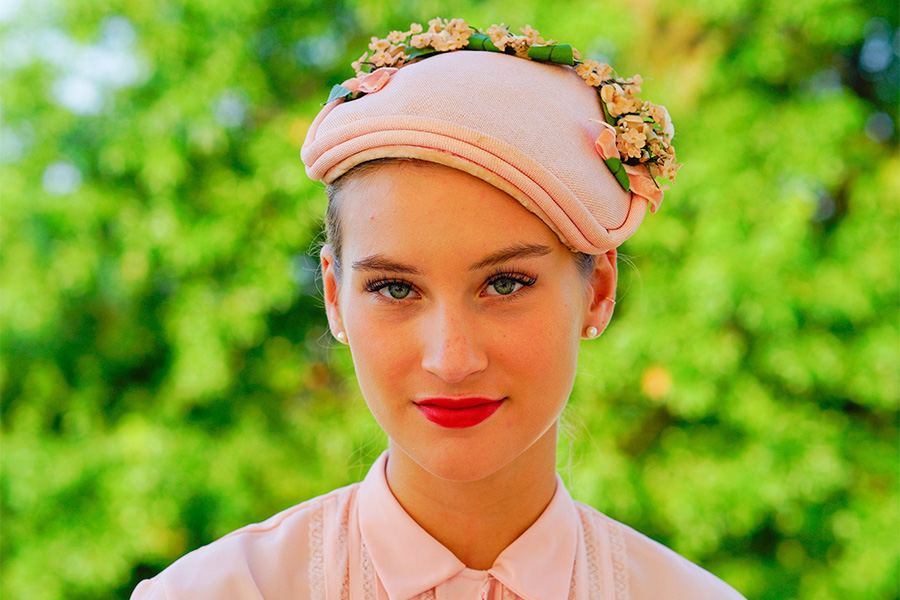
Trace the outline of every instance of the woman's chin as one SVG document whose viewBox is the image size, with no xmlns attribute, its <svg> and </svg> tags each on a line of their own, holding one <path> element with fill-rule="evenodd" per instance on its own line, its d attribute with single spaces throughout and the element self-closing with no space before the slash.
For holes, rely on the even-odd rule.
<svg viewBox="0 0 900 600">
<path fill-rule="evenodd" d="M 435 444 L 423 449 L 403 447 L 392 440 L 390 445 L 392 456 L 401 451 L 404 455 L 403 460 L 413 462 L 421 469 L 430 475 L 443 480 L 463 483 L 483 480 L 498 472 L 515 457 L 504 456 L 496 452 L 475 448 L 464 439 L 448 440 L 441 444 Z"/>
</svg>

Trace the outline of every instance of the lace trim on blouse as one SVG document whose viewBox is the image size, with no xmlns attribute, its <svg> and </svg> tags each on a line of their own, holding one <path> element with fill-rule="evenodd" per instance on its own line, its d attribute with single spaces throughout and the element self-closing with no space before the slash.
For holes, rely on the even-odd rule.
<svg viewBox="0 0 900 600">
<path fill-rule="evenodd" d="M 338 505 L 337 509 L 339 525 L 339 530 L 337 538 L 337 543 L 336 554 L 338 558 L 339 578 L 341 582 L 340 597 L 341 600 L 350 600 L 349 556 L 348 543 L 350 512 L 351 504 L 355 494 L 345 494 L 342 503 Z"/>
<path fill-rule="evenodd" d="M 629 573 L 627 568 L 626 547 L 621 525 L 606 518 L 607 523 L 611 550 L 615 592 L 617 600 L 630 600 L 630 588 Z"/>
<path fill-rule="evenodd" d="M 600 546 L 597 533 L 591 521 L 591 516 L 588 510 L 580 505 L 575 505 L 577 506 L 584 536 L 586 551 L 586 557 L 588 565 L 588 586 L 590 591 L 589 598 L 603 598 L 604 594 L 601 593 L 602 585 L 600 558 Z"/>
<path fill-rule="evenodd" d="M 310 557 L 308 571 L 311 600 L 325 600 L 324 544 L 323 539 L 324 513 L 324 499 L 314 499 L 312 504 L 309 531 L 309 543 Z"/>
<path fill-rule="evenodd" d="M 377 596 L 377 586 L 375 574 L 370 555 L 364 543 L 361 546 L 361 576 L 363 591 L 363 598 L 366 600 L 376 600 Z"/>
</svg>

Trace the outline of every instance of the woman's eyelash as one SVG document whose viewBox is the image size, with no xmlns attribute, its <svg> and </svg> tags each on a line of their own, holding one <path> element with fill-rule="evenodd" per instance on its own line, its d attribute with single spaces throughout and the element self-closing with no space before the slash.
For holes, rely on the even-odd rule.
<svg viewBox="0 0 900 600">
<path fill-rule="evenodd" d="M 537 280 L 537 277 L 518 272 L 498 270 L 488 278 L 487 284 L 490 285 L 499 280 L 508 279 L 529 287 L 535 284 Z"/>
<path fill-rule="evenodd" d="M 377 278 L 365 281 L 363 288 L 366 292 L 375 292 L 389 285 L 400 285 L 407 286 L 411 289 L 415 289 L 409 282 L 398 279 L 384 278 Z"/>
<path fill-rule="evenodd" d="M 538 277 L 518 272 L 509 271 L 500 269 L 490 275 L 486 281 L 486 286 L 492 285 L 499 281 L 506 279 L 513 281 L 520 284 L 525 287 L 532 287 L 536 282 Z M 397 285 L 404 286 L 415 292 L 415 288 L 410 282 L 395 278 L 373 278 L 364 282 L 363 287 L 364 291 L 371 293 L 376 293 L 388 286 L 393 285 Z"/>
</svg>

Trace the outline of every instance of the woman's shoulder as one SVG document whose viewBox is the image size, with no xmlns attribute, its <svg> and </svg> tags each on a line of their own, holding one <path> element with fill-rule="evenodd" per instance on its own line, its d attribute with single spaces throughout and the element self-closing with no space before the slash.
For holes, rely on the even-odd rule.
<svg viewBox="0 0 900 600">
<path fill-rule="evenodd" d="M 597 547 L 591 552 L 591 540 L 587 539 L 589 559 L 591 554 L 596 554 L 595 560 L 603 560 L 600 555 L 607 555 L 613 571 L 617 596 L 640 600 L 664 598 L 671 600 L 745 600 L 742 595 L 716 576 L 651 538 L 581 502 L 575 502 L 585 528 L 586 538 L 594 538 L 596 544 L 607 544 L 607 551 Z"/>
<path fill-rule="evenodd" d="M 143 581 L 135 588 L 130 600 L 222 599 L 301 598 L 309 587 L 311 553 L 322 546 L 323 537 L 329 531 L 344 529 L 349 506 L 353 501 L 359 484 L 355 483 L 303 502 L 278 513 L 261 522 L 245 526 L 183 556 L 154 578 Z M 329 521 L 336 521 L 337 528 L 327 526 Z"/>
</svg>

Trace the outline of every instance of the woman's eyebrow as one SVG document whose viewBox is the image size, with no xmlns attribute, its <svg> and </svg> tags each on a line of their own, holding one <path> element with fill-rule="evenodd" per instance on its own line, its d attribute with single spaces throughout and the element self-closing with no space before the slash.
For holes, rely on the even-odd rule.
<svg viewBox="0 0 900 600">
<path fill-rule="evenodd" d="M 469 267 L 469 271 L 475 271 L 517 258 L 543 256 L 553 252 L 550 247 L 537 244 L 515 244 L 492 253 L 480 261 Z M 420 270 L 413 266 L 398 262 L 388 258 L 381 254 L 374 254 L 352 263 L 352 269 L 363 271 L 384 271 L 419 275 L 423 274 Z"/>
<path fill-rule="evenodd" d="M 384 271 L 404 273 L 415 275 L 421 275 L 421 271 L 414 267 L 394 261 L 380 254 L 375 254 L 352 263 L 353 270 L 372 271 Z"/>
<path fill-rule="evenodd" d="M 517 258 L 544 256 L 552 252 L 551 248 L 547 246 L 536 244 L 515 244 L 492 253 L 477 263 L 469 267 L 470 271 L 478 270 L 508 261 Z"/>
</svg>

